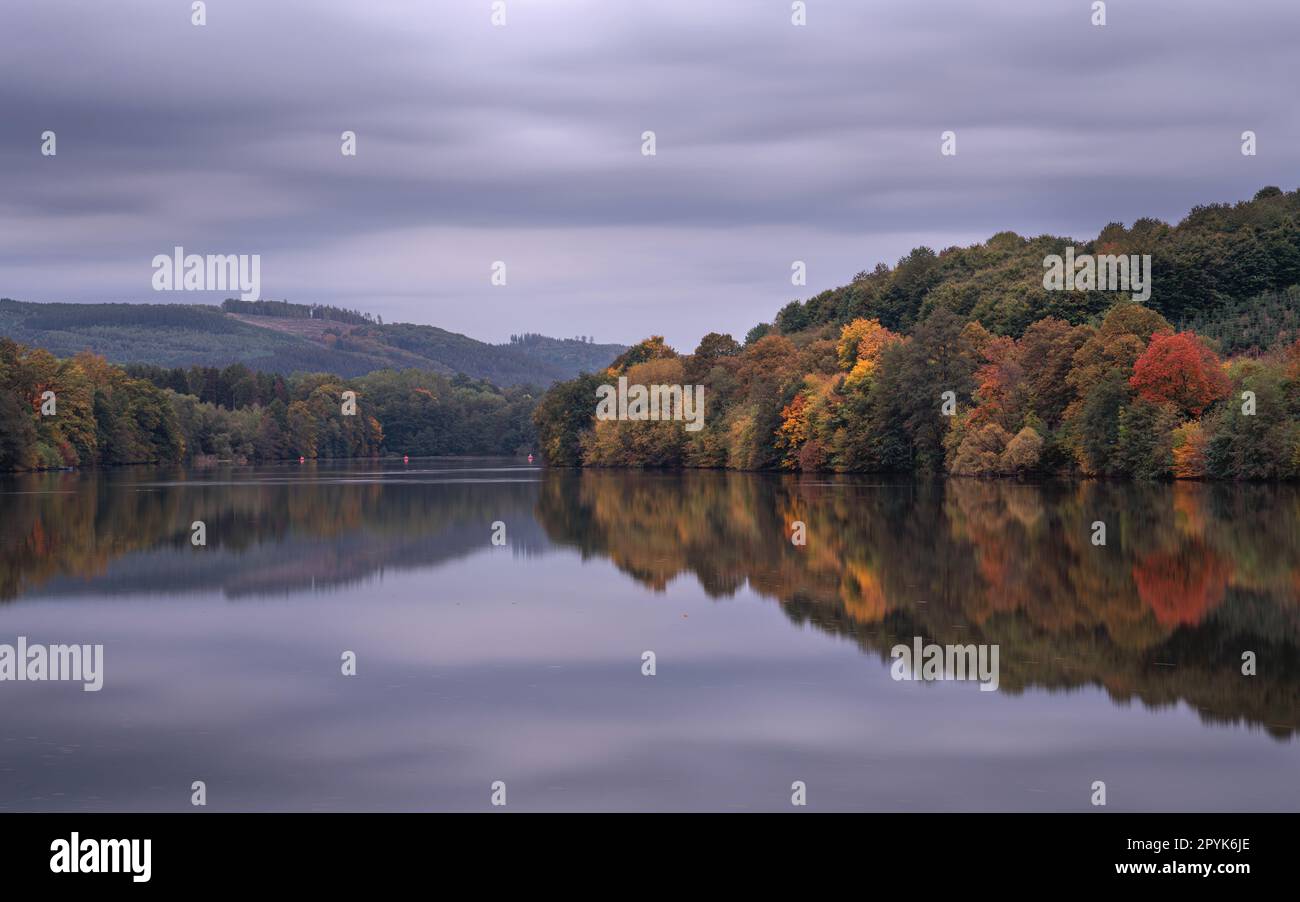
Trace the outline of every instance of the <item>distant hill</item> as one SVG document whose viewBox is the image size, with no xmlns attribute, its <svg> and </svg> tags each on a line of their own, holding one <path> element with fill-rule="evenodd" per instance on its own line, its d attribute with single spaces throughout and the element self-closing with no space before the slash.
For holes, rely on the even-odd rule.
<svg viewBox="0 0 1300 902">
<path fill-rule="evenodd" d="M 258 306 L 227 302 L 231 311 L 210 305 L 98 304 L 29 303 L 0 298 L 0 335 L 67 357 L 87 349 L 119 364 L 143 363 L 169 367 L 248 365 L 251 369 L 278 372 L 327 372 L 350 378 L 377 370 L 416 368 L 453 376 L 459 372 L 503 386 L 526 384 L 546 385 L 605 367 L 626 348 L 622 345 L 532 336 L 511 344 L 493 345 L 432 326 L 403 323 L 383 324 L 355 311 L 278 302 Z"/>
</svg>

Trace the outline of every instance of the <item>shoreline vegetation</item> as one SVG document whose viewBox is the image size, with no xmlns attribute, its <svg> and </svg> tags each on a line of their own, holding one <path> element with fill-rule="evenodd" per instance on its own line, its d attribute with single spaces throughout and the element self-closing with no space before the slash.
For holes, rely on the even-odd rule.
<svg viewBox="0 0 1300 902">
<path fill-rule="evenodd" d="M 656 335 L 627 350 L 607 370 L 551 386 L 534 414 L 541 454 L 552 465 L 979 476 L 1283 481 L 1300 478 L 1300 194 L 1269 187 L 1247 202 L 1197 207 L 1176 227 L 1152 219 L 1110 224 L 1091 242 L 1000 233 L 982 244 L 942 251 L 918 248 L 894 266 L 859 273 L 852 283 L 785 306 L 773 321 L 754 327 L 741 343 L 719 332 L 707 334 L 692 354 L 678 354 Z M 641 385 L 704 385 L 705 428 L 687 433 L 679 422 L 596 419 L 593 404 L 600 386 L 622 379 Z M 1044 281 L 1045 262 L 1075 246 L 1079 256 L 1150 255 L 1149 298 L 1144 304 L 1111 290 L 1049 290 Z"/>
<path fill-rule="evenodd" d="M 529 417 L 539 390 L 528 386 L 501 389 L 485 381 L 415 370 L 381 370 L 350 380 L 327 374 L 279 375 L 253 371 L 243 365 L 165 369 L 146 365 L 115 366 L 88 351 L 66 359 L 0 337 L 0 471 L 31 471 L 141 464 L 204 466 L 222 460 L 236 463 L 401 456 L 510 455 L 528 452 L 535 440 Z M 346 391 L 355 393 L 354 411 L 348 414 Z"/>
<path fill-rule="evenodd" d="M 550 466 L 1067 478 L 1092 477 L 1282 481 L 1300 479 L 1300 192 L 1267 187 L 1250 201 L 1197 207 L 1175 227 L 1153 219 L 1109 224 L 1091 241 L 1000 232 L 984 243 L 941 251 L 918 247 L 896 265 L 859 273 L 850 284 L 789 304 L 738 342 L 728 334 L 708 333 L 692 354 L 679 354 L 656 335 L 622 352 L 609 367 L 540 389 L 415 369 L 381 370 L 350 378 L 322 373 L 277 375 L 236 363 L 222 368 L 115 365 L 87 351 L 65 358 L 0 337 L 0 472 L 139 464 L 211 464 L 398 456 L 521 455 L 537 449 Z M 600 388 L 622 379 L 633 385 L 678 386 L 704 392 L 703 428 L 685 430 L 681 422 L 596 419 Z M 1072 250 L 1079 256 L 1149 258 L 1141 304 L 1114 290 L 1051 290 L 1043 279 L 1046 262 Z M 315 307 L 267 304 L 236 308 L 263 316 L 315 319 Z M 345 325 L 368 314 L 319 308 Z"/>
</svg>

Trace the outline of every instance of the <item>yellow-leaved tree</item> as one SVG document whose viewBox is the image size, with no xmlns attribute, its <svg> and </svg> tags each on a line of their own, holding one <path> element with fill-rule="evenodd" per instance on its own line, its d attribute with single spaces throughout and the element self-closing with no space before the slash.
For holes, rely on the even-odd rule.
<svg viewBox="0 0 1300 902">
<path fill-rule="evenodd" d="M 866 319 L 858 318 L 843 327 L 837 347 L 838 358 L 842 368 L 849 371 L 845 384 L 846 389 L 867 378 L 873 373 L 883 351 L 891 344 L 903 340 L 901 336 L 882 326 L 877 319 Z"/>
</svg>

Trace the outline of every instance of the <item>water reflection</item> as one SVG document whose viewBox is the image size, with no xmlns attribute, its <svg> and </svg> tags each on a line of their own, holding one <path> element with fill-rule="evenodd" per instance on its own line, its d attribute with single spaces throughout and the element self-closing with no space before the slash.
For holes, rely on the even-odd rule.
<svg viewBox="0 0 1300 902">
<path fill-rule="evenodd" d="M 540 553 L 548 543 L 532 517 L 537 473 L 465 460 L 436 465 L 382 469 L 360 465 L 285 467 L 199 471 L 120 470 L 105 474 L 51 473 L 12 478 L 0 484 L 0 602 L 26 595 L 58 596 L 77 580 L 77 591 L 101 594 L 208 592 L 216 587 L 231 597 L 319 591 L 362 583 L 388 568 L 409 569 L 434 566 L 484 548 L 485 519 L 510 521 L 512 548 L 518 553 Z M 201 551 L 190 544 L 192 522 L 205 523 L 207 543 Z"/>
<path fill-rule="evenodd" d="M 1089 483 L 1047 486 L 975 480 L 892 484 L 850 479 L 819 481 L 737 474 L 693 473 L 631 477 L 621 473 L 558 474 L 543 484 L 537 515 L 554 541 L 610 558 L 624 573 L 658 591 L 681 573 L 694 573 L 710 596 L 727 597 L 745 584 L 778 601 L 791 620 L 847 637 L 884 661 L 899 637 L 922 636 L 940 644 L 997 643 L 1001 646 L 1001 691 L 1017 693 L 1030 686 L 1064 689 L 1100 684 L 1115 700 L 1164 705 L 1186 700 L 1206 720 L 1258 724 L 1280 739 L 1294 736 L 1300 703 L 1300 492 L 1295 486 Z M 793 521 L 806 523 L 807 546 L 797 548 L 789 539 Z M 1242 654 L 1257 654 L 1258 675 L 1242 675 Z M 1106 546 L 1093 545 L 1092 523 L 1107 523 Z"/>
<path fill-rule="evenodd" d="M 472 461 L 455 464 L 361 465 L 194 472 L 121 471 L 110 474 L 39 474 L 0 484 L 0 600 L 50 601 L 68 594 L 129 597 L 219 590 L 228 598 L 320 593 L 367 583 L 387 571 L 435 568 L 488 549 L 491 522 L 506 522 L 513 555 L 536 556 L 568 548 L 610 562 L 638 584 L 657 592 L 682 575 L 693 575 L 711 598 L 729 598 L 746 586 L 777 602 L 790 621 L 849 639 L 865 653 L 887 661 L 890 647 L 915 635 L 940 644 L 996 643 L 1001 646 L 1000 693 L 1102 686 L 1114 701 L 1163 706 L 1185 701 L 1208 723 L 1248 723 L 1285 742 L 1294 736 L 1300 700 L 1300 491 L 1296 486 L 1082 484 L 1043 486 L 962 480 L 943 483 L 818 480 L 730 473 L 541 472 Z M 195 519 L 207 523 L 208 547 L 192 548 L 189 529 Z M 806 523 L 808 545 L 798 548 L 788 540 L 793 521 Z M 1258 676 L 1242 676 L 1242 653 L 1258 658 Z M 1094 521 L 1107 523 L 1106 546 L 1092 544 Z"/>
</svg>

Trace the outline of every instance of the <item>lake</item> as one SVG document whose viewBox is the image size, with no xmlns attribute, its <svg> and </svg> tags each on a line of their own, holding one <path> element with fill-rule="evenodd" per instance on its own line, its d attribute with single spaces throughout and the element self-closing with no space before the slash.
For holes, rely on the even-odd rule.
<svg viewBox="0 0 1300 902">
<path fill-rule="evenodd" d="M 1092 811 L 1093 782 L 1104 781 L 1108 810 L 1300 811 L 1300 487 L 1292 485 L 946 482 L 870 477 L 544 470 L 513 460 L 463 459 L 37 474 L 0 480 L 0 642 L 103 644 L 103 689 L 87 693 L 78 682 L 0 681 L 0 811 L 187 811 L 194 781 L 205 782 L 208 810 L 491 810 L 492 783 L 505 782 L 509 810 L 791 810 L 792 783 L 804 783 L 809 811 Z M 971 680 L 898 680 L 891 648 L 914 643 L 998 646 L 997 690 Z M 193 522 L 203 521 L 206 545 L 193 545 Z M 344 653 L 355 655 L 355 675 L 344 675 Z"/>
</svg>

